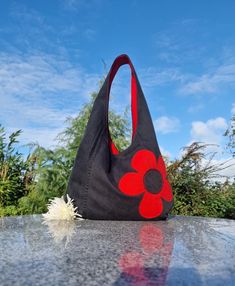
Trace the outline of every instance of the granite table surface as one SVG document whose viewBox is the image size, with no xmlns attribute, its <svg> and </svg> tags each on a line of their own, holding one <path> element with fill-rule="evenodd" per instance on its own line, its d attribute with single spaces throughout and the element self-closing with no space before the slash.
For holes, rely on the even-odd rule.
<svg viewBox="0 0 235 286">
<path fill-rule="evenodd" d="M 235 220 L 229 220 L 194 217 L 184 217 L 180 216 L 170 217 L 168 221 L 149 222 L 113 221 L 94 221 L 90 220 L 66 222 L 60 221 L 44 222 L 41 215 L 10 217 L 0 219 L 0 285 L 148 285 L 235 285 Z"/>
</svg>

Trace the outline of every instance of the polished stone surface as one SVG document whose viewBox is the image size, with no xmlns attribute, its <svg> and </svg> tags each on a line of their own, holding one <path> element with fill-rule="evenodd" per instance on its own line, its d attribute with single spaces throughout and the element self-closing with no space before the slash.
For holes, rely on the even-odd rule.
<svg viewBox="0 0 235 286">
<path fill-rule="evenodd" d="M 43 223 L 41 215 L 0 218 L 0 285 L 118 285 L 225 285 L 235 285 L 235 220 L 210 219 L 193 217 L 172 217 L 168 221 L 152 222 L 84 221 Z"/>
</svg>

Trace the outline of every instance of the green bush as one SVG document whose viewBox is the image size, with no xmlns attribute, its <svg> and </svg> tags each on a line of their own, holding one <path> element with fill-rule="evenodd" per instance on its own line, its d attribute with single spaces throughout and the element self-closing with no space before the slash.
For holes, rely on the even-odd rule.
<svg viewBox="0 0 235 286">
<path fill-rule="evenodd" d="M 32 168 L 32 161 L 28 158 L 24 159 L 21 153 L 16 149 L 17 139 L 21 132 L 21 130 L 12 133 L 9 137 L 7 142 L 4 128 L 0 126 L 0 206 L 3 207 L 16 204 L 19 198 L 27 194 L 28 192 L 28 188 L 31 183 L 33 179 L 31 172 Z"/>
<path fill-rule="evenodd" d="M 0 217 L 7 216 L 12 216 L 19 215 L 20 213 L 17 207 L 17 206 L 12 205 L 8 205 L 10 206 L 0 207 Z"/>
<path fill-rule="evenodd" d="M 172 214 L 182 215 L 205 216 L 227 218 L 234 218 L 235 204 L 235 183 L 230 183 L 229 181 L 221 182 L 214 182 L 213 178 L 217 177 L 217 173 L 223 168 L 223 165 L 212 165 L 210 162 L 210 157 L 207 165 L 203 167 L 202 161 L 206 156 L 205 151 L 208 146 L 204 144 L 194 143 L 185 149 L 185 153 L 180 160 L 176 160 L 168 165 L 168 175 L 174 194 L 175 205 Z M 213 159 L 213 153 L 211 157 Z"/>
</svg>

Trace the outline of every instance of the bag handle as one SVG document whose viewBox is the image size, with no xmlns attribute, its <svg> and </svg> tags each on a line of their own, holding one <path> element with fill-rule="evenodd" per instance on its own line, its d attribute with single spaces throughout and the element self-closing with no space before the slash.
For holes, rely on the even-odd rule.
<svg viewBox="0 0 235 286">
<path fill-rule="evenodd" d="M 106 126 L 108 130 L 110 147 L 113 154 L 118 154 L 119 152 L 112 140 L 109 132 L 108 123 L 108 114 L 109 98 L 111 86 L 114 78 L 117 72 L 121 66 L 127 64 L 130 66 L 131 72 L 131 103 L 132 125 L 132 140 L 136 132 L 138 118 L 137 101 L 137 78 L 135 70 L 133 65 L 130 59 L 126 54 L 122 54 L 115 59 L 111 67 L 107 78 L 108 80 L 107 96 L 106 103 Z"/>
</svg>

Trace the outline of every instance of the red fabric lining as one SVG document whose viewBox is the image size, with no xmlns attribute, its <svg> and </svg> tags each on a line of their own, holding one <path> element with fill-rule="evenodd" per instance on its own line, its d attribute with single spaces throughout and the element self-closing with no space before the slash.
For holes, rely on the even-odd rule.
<svg viewBox="0 0 235 286">
<path fill-rule="evenodd" d="M 113 154 L 118 154 L 119 152 L 114 143 L 112 142 L 111 137 L 109 142 L 111 151 Z"/>
<path fill-rule="evenodd" d="M 109 95 L 112 82 L 119 68 L 123 65 L 127 64 L 130 66 L 131 70 L 131 103 L 132 123 L 132 140 L 136 132 L 138 116 L 137 107 L 137 85 L 135 73 L 134 68 L 131 61 L 127 55 L 120 55 L 120 56 L 116 58 L 110 70 L 110 78 L 108 94 Z M 114 154 L 118 154 L 120 152 L 119 151 L 112 140 L 110 134 L 109 137 L 109 145 L 112 153 Z"/>
<path fill-rule="evenodd" d="M 131 102 L 132 120 L 132 140 L 136 132 L 137 124 L 137 118 L 138 114 L 137 109 L 137 86 L 136 79 L 132 71 L 131 86 Z"/>
</svg>

